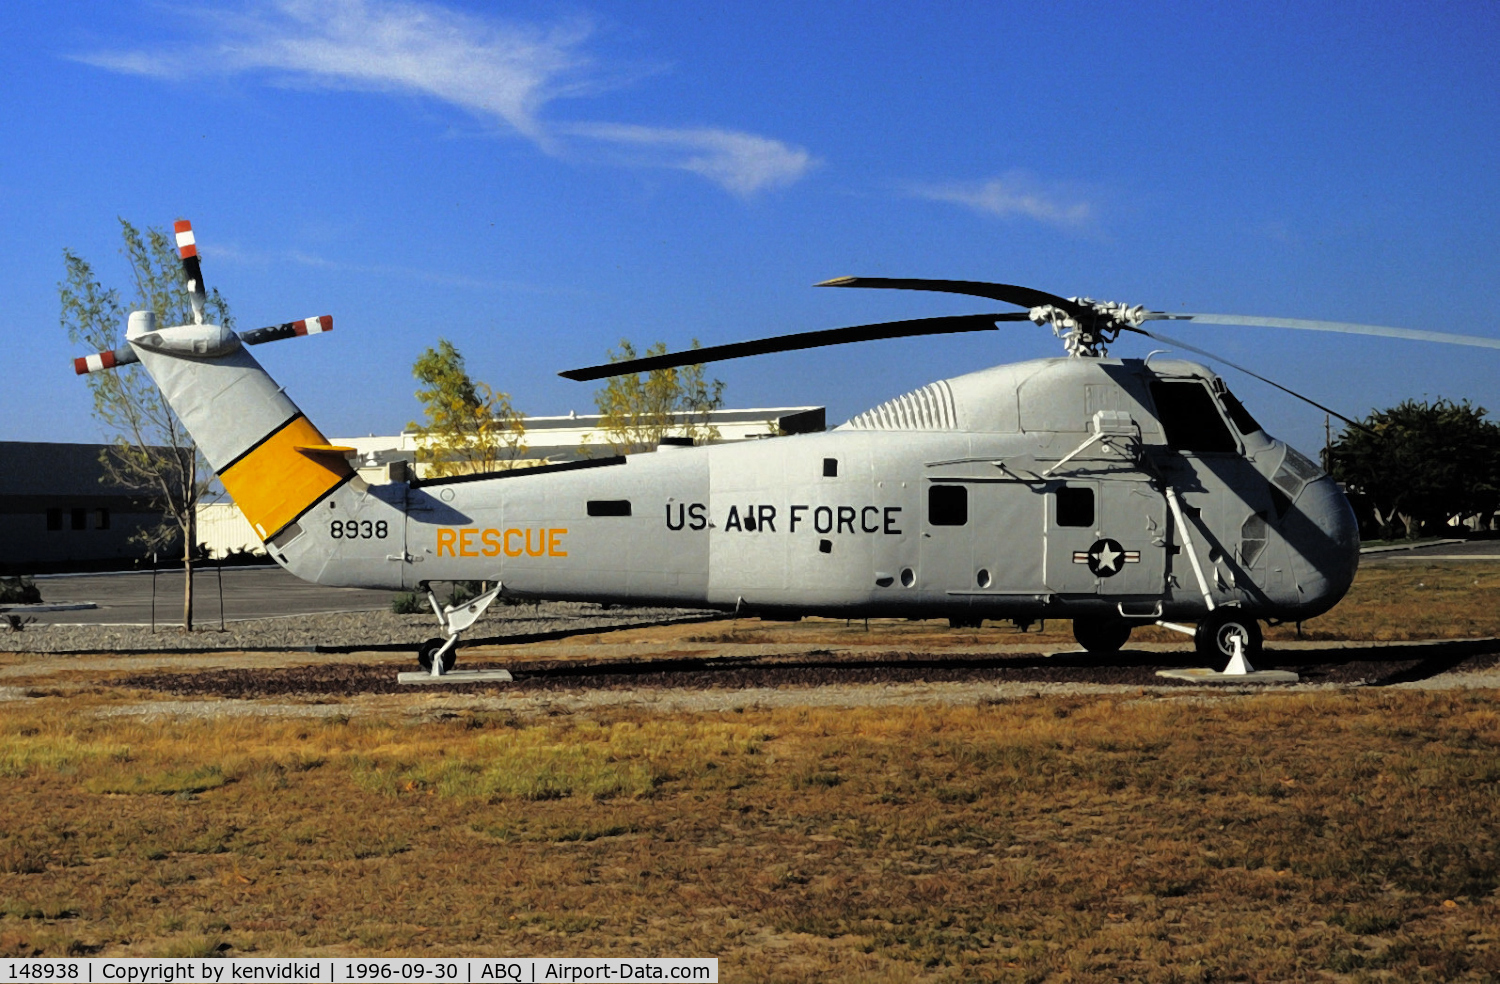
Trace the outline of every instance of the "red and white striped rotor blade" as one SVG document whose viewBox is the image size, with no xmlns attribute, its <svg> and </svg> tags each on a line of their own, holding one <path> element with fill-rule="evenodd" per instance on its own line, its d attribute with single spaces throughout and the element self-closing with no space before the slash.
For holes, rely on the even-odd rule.
<svg viewBox="0 0 1500 984">
<path fill-rule="evenodd" d="M 75 358 L 74 363 L 75 372 L 80 375 L 111 369 L 120 366 L 138 362 L 139 358 L 131 346 L 127 344 L 113 351 L 106 351 L 91 355 Z"/>
<path fill-rule="evenodd" d="M 332 330 L 333 320 L 331 316 L 325 315 L 242 332 L 239 336 L 244 344 L 253 345 L 294 337 L 328 332 Z"/>
<path fill-rule="evenodd" d="M 181 219 L 174 223 L 175 238 L 189 292 L 195 323 L 202 325 L 206 300 L 206 295 L 194 235 L 189 220 Z"/>
</svg>

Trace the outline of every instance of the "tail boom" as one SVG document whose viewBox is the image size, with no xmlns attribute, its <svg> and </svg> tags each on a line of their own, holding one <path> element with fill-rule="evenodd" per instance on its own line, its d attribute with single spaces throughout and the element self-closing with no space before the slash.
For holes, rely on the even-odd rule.
<svg viewBox="0 0 1500 984">
<path fill-rule="evenodd" d="M 190 354 L 160 343 L 178 329 L 155 330 L 150 312 L 134 312 L 126 339 L 262 541 L 273 537 L 355 473 L 341 453 L 328 453 L 329 442 L 307 419 L 242 344 L 213 355 Z"/>
</svg>

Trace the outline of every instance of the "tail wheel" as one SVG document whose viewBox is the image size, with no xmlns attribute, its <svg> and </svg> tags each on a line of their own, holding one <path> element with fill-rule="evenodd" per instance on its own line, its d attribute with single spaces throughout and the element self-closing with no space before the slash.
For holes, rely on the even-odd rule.
<svg viewBox="0 0 1500 984">
<path fill-rule="evenodd" d="M 1258 621 L 1234 609 L 1218 609 L 1198 623 L 1194 639 L 1197 652 L 1206 659 L 1225 661 L 1234 656 L 1233 639 L 1239 638 L 1246 659 L 1253 663 L 1261 654 L 1263 647 L 1263 636 Z"/>
<path fill-rule="evenodd" d="M 1106 655 L 1116 653 L 1128 642 L 1133 626 L 1122 620 L 1105 618 L 1073 619 L 1073 630 L 1076 641 L 1091 654 Z"/>
<path fill-rule="evenodd" d="M 417 660 L 420 667 L 424 672 L 431 672 L 434 656 L 445 644 L 446 640 L 441 638 L 432 638 L 422 644 L 417 653 Z M 456 646 L 449 649 L 443 656 L 442 668 L 444 673 L 451 671 L 456 663 Z"/>
</svg>

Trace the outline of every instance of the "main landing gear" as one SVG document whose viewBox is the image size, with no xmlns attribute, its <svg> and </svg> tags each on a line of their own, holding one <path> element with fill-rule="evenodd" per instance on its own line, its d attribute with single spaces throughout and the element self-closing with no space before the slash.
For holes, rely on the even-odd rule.
<svg viewBox="0 0 1500 984">
<path fill-rule="evenodd" d="M 1156 625 L 1193 636 L 1197 654 L 1212 662 L 1231 665 L 1225 672 L 1232 675 L 1253 672 L 1252 662 L 1263 652 L 1263 635 L 1258 621 L 1233 607 L 1221 607 L 1208 614 L 1195 628 L 1161 620 L 1154 621 Z M 1102 656 L 1113 655 L 1127 644 L 1133 627 L 1128 620 L 1106 617 L 1073 619 L 1074 638 L 1089 653 Z"/>
<path fill-rule="evenodd" d="M 1090 653 L 1096 655 L 1108 655 L 1116 653 L 1125 645 L 1131 635 L 1132 625 L 1122 619 L 1104 618 L 1078 618 L 1073 620 L 1073 630 L 1076 641 Z"/>
<path fill-rule="evenodd" d="M 436 678 L 453 670 L 456 663 L 456 648 L 462 632 L 471 626 L 498 597 L 503 587 L 497 583 L 496 587 L 474 598 L 456 605 L 442 606 L 429 585 L 424 585 L 429 601 L 438 620 L 443 637 L 430 639 L 422 644 L 417 653 L 417 661 L 423 671 Z"/>
<path fill-rule="evenodd" d="M 1196 652 L 1208 663 L 1225 666 L 1222 671 L 1206 667 L 1190 668 L 1172 667 L 1156 670 L 1158 676 L 1200 683 L 1296 683 L 1299 675 L 1289 670 L 1256 670 L 1253 663 L 1263 653 L 1263 638 L 1259 621 L 1235 607 L 1219 607 L 1207 614 L 1195 627 L 1150 616 L 1153 624 L 1194 638 Z M 1129 620 L 1105 616 L 1073 619 L 1074 637 L 1089 653 L 1098 656 L 1109 656 L 1118 652 L 1128 641 L 1133 625 Z"/>
<path fill-rule="evenodd" d="M 1241 613 L 1238 609 L 1221 607 L 1216 609 L 1199 622 L 1194 637 L 1195 649 L 1203 658 L 1219 661 L 1228 661 L 1238 656 L 1249 664 L 1261 655 L 1263 648 L 1263 636 L 1258 621 Z"/>
</svg>

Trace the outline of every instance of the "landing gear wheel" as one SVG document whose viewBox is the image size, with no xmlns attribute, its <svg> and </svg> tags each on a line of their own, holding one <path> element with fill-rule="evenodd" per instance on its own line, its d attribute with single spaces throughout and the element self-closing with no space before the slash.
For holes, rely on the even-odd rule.
<svg viewBox="0 0 1500 984">
<path fill-rule="evenodd" d="M 417 660 L 420 667 L 424 672 L 430 673 L 432 668 L 434 655 L 442 648 L 447 640 L 440 638 L 432 638 L 422 644 L 417 653 Z M 443 656 L 442 667 L 444 673 L 450 672 L 456 663 L 456 646 L 447 651 Z"/>
<path fill-rule="evenodd" d="M 1131 635 L 1132 627 L 1129 623 L 1119 619 L 1099 618 L 1078 618 L 1073 620 L 1073 630 L 1076 641 L 1090 653 L 1098 655 L 1109 655 L 1118 652 L 1126 643 Z"/>
<path fill-rule="evenodd" d="M 1224 661 L 1231 659 L 1234 654 L 1232 641 L 1237 635 L 1240 639 L 1245 659 L 1254 664 L 1261 654 L 1263 646 L 1263 635 L 1257 619 L 1246 616 L 1234 609 L 1218 609 L 1198 623 L 1194 639 L 1196 651 L 1206 659 Z"/>
</svg>

